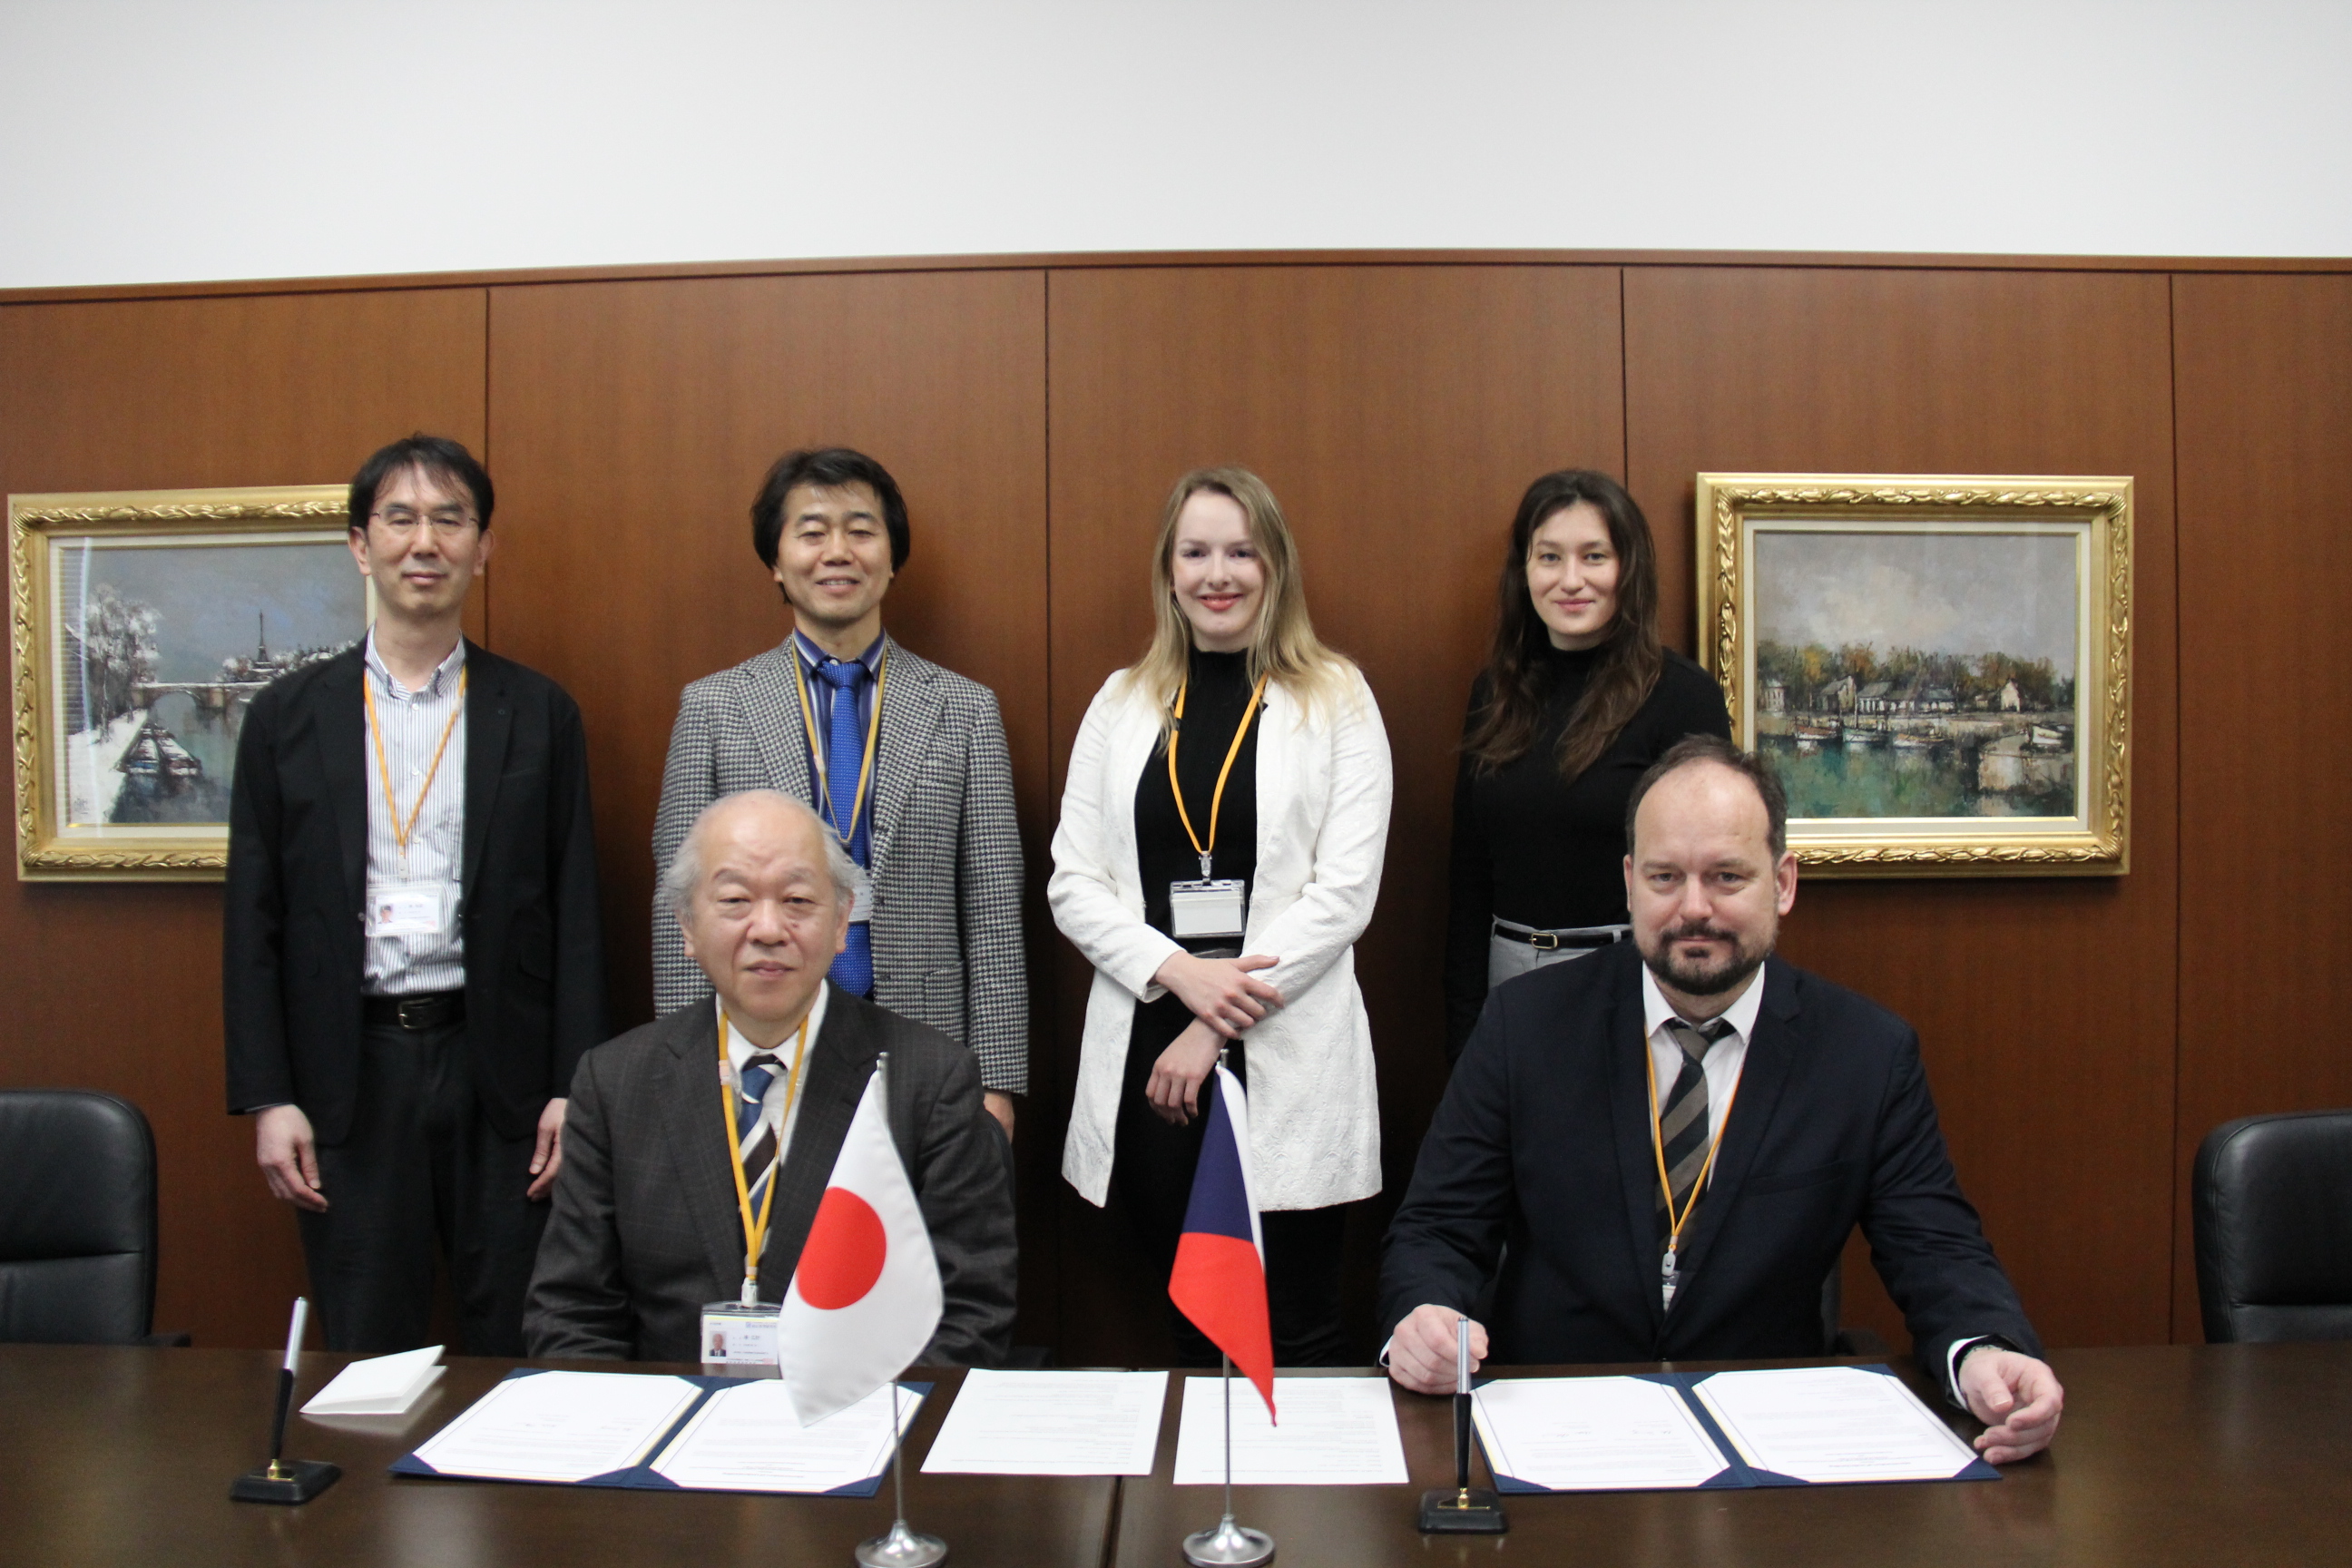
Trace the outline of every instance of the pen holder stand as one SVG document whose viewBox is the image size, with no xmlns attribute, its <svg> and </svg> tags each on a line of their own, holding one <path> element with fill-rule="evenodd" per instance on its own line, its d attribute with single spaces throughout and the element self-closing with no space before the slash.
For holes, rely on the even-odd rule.
<svg viewBox="0 0 2352 1568">
<path fill-rule="evenodd" d="M 1507 1519 L 1495 1491 L 1474 1488 L 1444 1488 L 1423 1493 L 1418 1518 L 1418 1530 L 1424 1534 L 1451 1533 L 1496 1534 L 1507 1532 Z"/>
<path fill-rule="evenodd" d="M 333 1484 L 341 1473 L 338 1466 L 322 1461 L 275 1460 L 264 1467 L 241 1476 L 234 1482 L 230 1495 L 233 1500 L 289 1504 L 306 1503 Z"/>
</svg>

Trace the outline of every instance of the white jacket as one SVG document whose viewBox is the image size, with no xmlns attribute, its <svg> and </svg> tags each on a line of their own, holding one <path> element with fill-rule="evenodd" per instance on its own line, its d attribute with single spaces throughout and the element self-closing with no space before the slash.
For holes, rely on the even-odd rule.
<svg viewBox="0 0 2352 1568">
<path fill-rule="evenodd" d="M 1351 670 L 1346 694 L 1311 715 L 1280 684 L 1269 684 L 1260 718 L 1256 763 L 1257 857 L 1242 952 L 1277 957 L 1277 964 L 1255 974 L 1281 992 L 1287 1004 L 1244 1032 L 1255 1192 L 1265 1210 L 1318 1208 L 1370 1196 L 1381 1189 L 1378 1107 L 1371 1040 L 1351 954 L 1375 908 L 1393 789 L 1388 741 L 1369 686 Z M 1158 709 L 1118 672 L 1096 695 L 1075 741 L 1054 847 L 1048 899 L 1057 927 L 1095 966 L 1062 1173 L 1089 1203 L 1106 1203 L 1113 1162 L 1117 1107 L 1135 1004 L 1166 994 L 1150 978 L 1180 944 L 1145 922 L 1132 802 L 1161 733 Z"/>
</svg>

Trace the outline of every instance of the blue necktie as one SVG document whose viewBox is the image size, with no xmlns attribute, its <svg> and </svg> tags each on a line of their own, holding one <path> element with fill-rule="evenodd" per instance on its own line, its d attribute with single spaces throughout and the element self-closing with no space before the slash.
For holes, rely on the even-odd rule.
<svg viewBox="0 0 2352 1568">
<path fill-rule="evenodd" d="M 772 1173 L 778 1145 L 776 1131 L 762 1117 L 765 1094 L 782 1063 L 772 1053 L 760 1052 L 750 1058 L 740 1075 L 737 1117 L 739 1144 L 755 1214 L 765 1183 Z"/>
<path fill-rule="evenodd" d="M 856 825 L 846 846 L 854 860 L 863 868 L 869 864 L 871 808 L 857 812 L 858 787 L 864 761 L 864 737 L 860 732 L 857 693 L 868 672 L 862 661 L 827 660 L 817 666 L 817 673 L 832 687 L 827 751 L 827 787 L 836 834 L 855 820 Z M 850 924 L 846 947 L 832 963 L 828 976 L 842 988 L 860 996 L 870 996 L 873 987 L 873 965 L 869 926 L 863 921 Z"/>
</svg>

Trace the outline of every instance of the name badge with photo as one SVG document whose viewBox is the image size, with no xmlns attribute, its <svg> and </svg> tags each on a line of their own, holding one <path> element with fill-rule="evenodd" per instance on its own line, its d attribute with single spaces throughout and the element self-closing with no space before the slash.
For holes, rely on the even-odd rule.
<svg viewBox="0 0 2352 1568">
<path fill-rule="evenodd" d="M 775 1303 L 745 1306 L 740 1302 L 720 1302 L 706 1305 L 701 1313 L 701 1361 L 706 1364 L 759 1365 L 771 1366 L 778 1364 L 777 1342 L 780 1309 Z"/>
<path fill-rule="evenodd" d="M 446 930 L 450 883 L 440 881 L 411 881 L 371 884 L 365 917 L 368 937 L 405 937 L 438 935 Z"/>
<path fill-rule="evenodd" d="M 1179 939 L 1243 936 L 1244 929 L 1246 881 L 1240 879 L 1203 879 L 1174 882 L 1170 885 L 1171 935 Z"/>
</svg>

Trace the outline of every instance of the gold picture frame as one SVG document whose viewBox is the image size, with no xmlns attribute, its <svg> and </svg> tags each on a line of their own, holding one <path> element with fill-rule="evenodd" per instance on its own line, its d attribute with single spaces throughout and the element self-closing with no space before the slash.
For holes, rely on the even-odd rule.
<svg viewBox="0 0 2352 1568">
<path fill-rule="evenodd" d="M 217 880 L 225 874 L 236 736 L 251 697 L 276 676 L 330 656 L 362 635 L 373 616 L 372 584 L 356 571 L 346 547 L 347 486 L 312 486 L 18 495 L 8 497 L 17 861 L 20 880 Z"/>
<path fill-rule="evenodd" d="M 1721 684 L 1737 742 L 1773 759 L 1790 793 L 1789 843 L 1810 876 L 1844 877 L 2117 876 L 2129 870 L 2133 479 L 2127 478 L 1702 473 L 1696 478 L 1696 584 L 1701 661 Z"/>
</svg>

